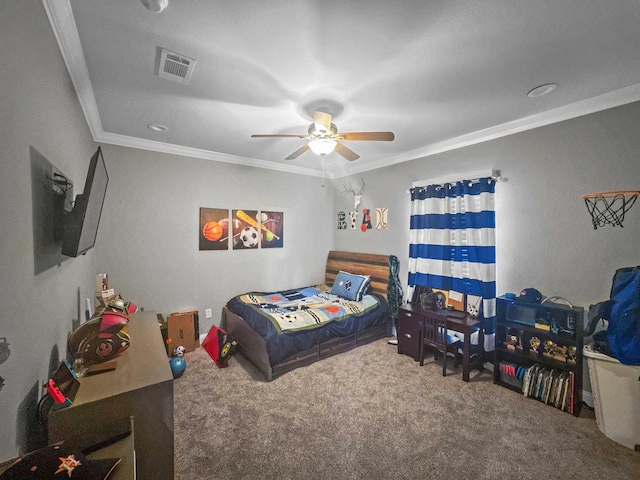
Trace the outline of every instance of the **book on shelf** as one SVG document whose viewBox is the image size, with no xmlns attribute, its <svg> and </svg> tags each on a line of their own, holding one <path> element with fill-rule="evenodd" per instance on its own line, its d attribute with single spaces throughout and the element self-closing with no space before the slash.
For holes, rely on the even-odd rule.
<svg viewBox="0 0 640 480">
<path fill-rule="evenodd" d="M 552 405 L 561 410 L 573 413 L 575 372 L 571 371 L 563 371 L 547 368 L 540 364 L 535 364 L 527 368 L 522 378 L 522 392 L 525 396 L 537 399 L 547 404 Z M 508 368 L 505 364 L 504 369 Z"/>
</svg>

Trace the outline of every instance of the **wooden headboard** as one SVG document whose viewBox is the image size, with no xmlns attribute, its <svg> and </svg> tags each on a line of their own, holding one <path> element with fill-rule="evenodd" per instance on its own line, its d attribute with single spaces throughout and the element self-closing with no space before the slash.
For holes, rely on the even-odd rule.
<svg viewBox="0 0 640 480">
<path fill-rule="evenodd" d="M 371 282 L 369 291 L 387 297 L 387 288 L 389 281 L 389 257 L 385 255 L 336 251 L 330 251 L 328 257 L 326 266 L 325 283 L 331 286 L 340 270 L 350 273 L 361 275 L 367 275 L 371 278 Z"/>
</svg>

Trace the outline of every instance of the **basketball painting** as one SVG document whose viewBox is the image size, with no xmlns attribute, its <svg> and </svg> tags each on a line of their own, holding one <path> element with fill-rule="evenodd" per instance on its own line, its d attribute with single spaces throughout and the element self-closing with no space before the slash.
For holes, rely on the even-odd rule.
<svg viewBox="0 0 640 480">
<path fill-rule="evenodd" d="M 200 210 L 199 235 L 199 250 L 228 250 L 229 246 L 229 209 L 209 208 L 202 207 Z"/>
<path fill-rule="evenodd" d="M 261 248 L 283 248 L 283 219 L 284 215 L 283 212 L 269 211 L 262 211 L 260 214 L 261 240 Z"/>
<path fill-rule="evenodd" d="M 260 241 L 258 214 L 258 210 L 232 210 L 233 228 L 233 234 L 232 241 L 233 249 L 258 249 Z"/>
</svg>

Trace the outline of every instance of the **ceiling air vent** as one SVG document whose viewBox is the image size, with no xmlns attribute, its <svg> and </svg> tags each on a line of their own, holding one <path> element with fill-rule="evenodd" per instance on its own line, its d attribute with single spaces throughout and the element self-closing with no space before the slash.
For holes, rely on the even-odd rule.
<svg viewBox="0 0 640 480">
<path fill-rule="evenodd" d="M 160 49 L 160 60 L 158 66 L 158 70 L 157 74 L 161 77 L 185 84 L 189 82 L 191 76 L 195 65 L 195 60 L 173 52 L 164 49 Z"/>
</svg>

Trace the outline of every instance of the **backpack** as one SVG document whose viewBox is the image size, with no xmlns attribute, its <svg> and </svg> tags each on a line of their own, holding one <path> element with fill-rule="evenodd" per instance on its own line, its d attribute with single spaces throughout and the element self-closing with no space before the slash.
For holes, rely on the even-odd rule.
<svg viewBox="0 0 640 480">
<path fill-rule="evenodd" d="M 593 336 L 594 343 L 597 351 L 616 358 L 623 364 L 630 365 L 640 365 L 640 266 L 617 269 L 614 275 L 609 300 L 590 306 L 588 314 L 589 324 L 584 336 Z M 609 323 L 607 330 L 600 331 L 593 335 L 599 319 L 606 319 Z"/>
</svg>

